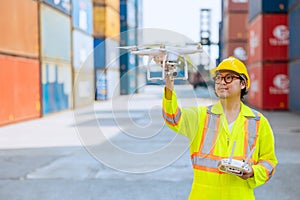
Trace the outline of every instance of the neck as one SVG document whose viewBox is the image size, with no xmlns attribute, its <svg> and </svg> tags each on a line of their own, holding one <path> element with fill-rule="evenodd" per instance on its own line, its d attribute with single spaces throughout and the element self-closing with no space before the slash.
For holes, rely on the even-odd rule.
<svg viewBox="0 0 300 200">
<path fill-rule="evenodd" d="M 227 112 L 240 111 L 240 107 L 241 107 L 240 103 L 240 99 L 232 100 L 234 99 L 221 99 L 221 103 L 224 111 L 225 113 Z"/>
</svg>

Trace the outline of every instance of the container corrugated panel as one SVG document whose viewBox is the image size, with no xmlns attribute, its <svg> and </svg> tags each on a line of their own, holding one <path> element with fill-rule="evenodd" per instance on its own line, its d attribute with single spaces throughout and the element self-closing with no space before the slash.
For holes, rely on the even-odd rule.
<svg viewBox="0 0 300 200">
<path fill-rule="evenodd" d="M 143 26 L 143 1 L 142 2 L 141 0 L 136 2 L 137 4 L 136 9 L 137 23 L 137 27 L 142 28 Z"/>
<path fill-rule="evenodd" d="M 95 94 L 94 79 L 94 71 L 87 72 L 83 71 L 81 71 L 75 73 L 74 82 L 74 89 L 73 87 L 74 96 L 73 101 L 74 99 L 74 107 L 76 108 L 92 104 L 94 101 Z"/>
<path fill-rule="evenodd" d="M 126 31 L 131 28 L 135 28 L 137 26 L 136 22 L 136 9 L 135 5 L 132 1 L 128 1 L 122 2 L 121 0 L 120 5 L 120 30 L 121 32 Z"/>
<path fill-rule="evenodd" d="M 95 72 L 95 80 L 96 84 L 95 93 L 95 100 L 107 100 L 107 82 L 106 71 L 101 69 L 97 69 Z"/>
<path fill-rule="evenodd" d="M 72 95 L 72 79 L 71 64 L 58 61 L 59 60 L 42 60 L 42 84 L 43 114 L 46 114 L 55 112 L 68 109 L 72 107 L 73 102 Z"/>
<path fill-rule="evenodd" d="M 107 98 L 110 99 L 111 99 L 120 95 L 120 70 L 115 68 L 109 68 L 106 70 L 107 82 Z"/>
<path fill-rule="evenodd" d="M 246 64 L 247 64 L 248 56 L 248 51 L 247 53 L 248 47 L 248 43 L 246 42 L 228 42 L 223 44 L 222 54 L 223 58 L 226 58 L 230 56 L 233 56 L 239 59 L 245 63 Z"/>
<path fill-rule="evenodd" d="M 93 1 L 95 4 L 109 6 L 116 10 L 118 13 L 120 10 L 120 0 L 93 0 Z"/>
<path fill-rule="evenodd" d="M 126 31 L 125 31 L 120 34 L 120 46 L 127 46 L 136 45 L 137 43 L 138 38 L 137 37 L 138 33 L 137 35 L 137 29 L 130 29 Z M 142 31 L 138 32 L 141 33 L 142 33 Z M 126 52 L 124 51 L 120 53 Z"/>
<path fill-rule="evenodd" d="M 247 41 L 248 37 L 247 26 L 248 22 L 247 21 L 248 14 L 246 13 L 225 13 L 224 17 L 224 21 L 223 32 L 224 42 L 237 41 Z"/>
<path fill-rule="evenodd" d="M 93 70 L 94 63 L 93 50 L 93 41 L 93 37 L 78 30 L 74 29 L 73 32 L 73 39 L 72 37 L 73 43 L 73 67 L 76 71 L 81 69 L 86 71 L 88 70 L 89 71 Z"/>
<path fill-rule="evenodd" d="M 287 19 L 287 14 L 264 14 L 259 16 L 249 24 L 249 57 L 248 62 L 251 63 L 263 61 L 287 61 L 288 59 L 289 32 L 288 24 Z"/>
<path fill-rule="evenodd" d="M 38 20 L 38 7 L 37 3 L 33 1 L 23 0 L 11 0 L 7 1 L 1 1 L 0 11 L 1 15 L 0 22 L 1 31 L 0 44 L 0 52 L 4 52 L 4 53 L 23 56 L 35 58 L 38 58 L 39 54 L 39 43 Z"/>
<path fill-rule="evenodd" d="M 286 0 L 250 0 L 249 3 L 249 21 L 251 21 L 258 15 L 264 13 L 287 13 L 288 7 L 288 1 Z"/>
<path fill-rule="evenodd" d="M 289 80 L 287 64 L 279 63 L 267 63 L 263 64 L 261 63 L 256 65 L 252 65 L 248 68 L 249 74 L 251 81 L 251 86 L 248 95 L 248 100 L 249 104 L 255 107 L 266 110 L 287 110 L 288 108 L 289 83 Z"/>
<path fill-rule="evenodd" d="M 54 8 L 60 11 L 61 11 L 66 14 L 69 15 L 71 14 L 71 0 L 41 0 L 44 2 Z M 78 0 L 74 0 L 72 1 L 76 1 Z"/>
<path fill-rule="evenodd" d="M 120 91 L 121 95 L 124 95 L 136 93 L 137 89 L 136 84 L 136 68 L 134 68 L 125 72 L 125 71 L 122 70 L 122 66 L 121 65 L 120 76 Z"/>
<path fill-rule="evenodd" d="M 295 7 L 299 5 L 300 4 L 300 0 L 288 0 L 288 3 L 289 9 L 293 9 L 293 7 Z"/>
<path fill-rule="evenodd" d="M 224 11 L 227 12 L 248 12 L 248 0 L 224 0 Z"/>
<path fill-rule="evenodd" d="M 64 61 L 71 61 L 71 19 L 67 16 L 46 5 L 41 4 L 41 15 L 40 13 L 41 18 L 41 58 L 47 58 L 56 59 Z"/>
<path fill-rule="evenodd" d="M 290 33 L 289 54 L 289 59 L 292 60 L 299 58 L 300 58 L 300 53 L 299 49 L 300 45 L 300 36 L 299 38 L 300 32 L 300 27 L 299 23 L 300 17 L 300 5 L 297 9 L 290 11 L 289 14 Z"/>
<path fill-rule="evenodd" d="M 289 65 L 289 70 L 290 84 L 289 103 L 289 109 L 295 111 L 300 112 L 300 89 L 299 84 L 300 66 L 300 60 L 296 60 L 298 61 L 290 62 Z"/>
<path fill-rule="evenodd" d="M 1 101 L 0 118 L 0 125 L 12 123 L 23 120 L 27 120 L 40 117 L 40 72 L 39 61 L 36 59 L 24 59 L 26 58 L 8 56 L 0 55 L 0 97 Z"/>
<path fill-rule="evenodd" d="M 101 38 L 111 38 L 117 41 L 119 41 L 120 27 L 120 16 L 118 12 L 112 8 L 108 6 L 94 6 L 93 9 L 93 17 L 94 37 Z"/>
<path fill-rule="evenodd" d="M 91 0 L 73 0 L 72 3 L 72 17 L 73 25 L 74 27 L 82 30 L 90 34 L 94 33 L 93 32 L 93 6 Z"/>
<path fill-rule="evenodd" d="M 94 64 L 95 68 L 115 68 L 119 69 L 119 54 L 120 52 L 118 46 L 119 48 L 119 42 L 116 41 L 109 38 L 94 38 Z"/>
</svg>

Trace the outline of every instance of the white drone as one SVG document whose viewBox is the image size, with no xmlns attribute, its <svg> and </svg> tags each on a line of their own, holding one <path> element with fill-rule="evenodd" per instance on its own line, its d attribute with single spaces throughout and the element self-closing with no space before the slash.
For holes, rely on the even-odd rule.
<svg viewBox="0 0 300 200">
<path fill-rule="evenodd" d="M 124 46 L 119 48 L 130 50 L 130 53 L 135 55 L 142 56 L 148 56 L 147 69 L 147 80 L 164 80 L 167 74 L 168 75 L 175 79 L 188 80 L 188 67 L 186 55 L 191 54 L 200 53 L 203 51 L 201 43 L 192 46 L 197 46 L 192 49 L 191 45 L 187 46 L 176 46 L 166 45 L 161 43 L 159 44 L 142 45 L 136 46 Z M 152 60 L 158 65 L 162 66 L 162 77 L 151 77 L 151 70 L 150 64 Z M 177 72 L 176 68 L 182 63 L 180 62 L 184 62 L 184 77 L 177 77 Z"/>
</svg>

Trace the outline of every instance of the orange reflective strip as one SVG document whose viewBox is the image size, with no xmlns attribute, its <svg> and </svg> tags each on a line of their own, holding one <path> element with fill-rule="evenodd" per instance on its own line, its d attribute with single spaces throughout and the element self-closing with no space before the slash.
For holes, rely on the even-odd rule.
<svg viewBox="0 0 300 200">
<path fill-rule="evenodd" d="M 175 118 L 175 117 L 178 113 L 179 109 L 178 106 L 175 112 L 176 113 L 171 114 L 166 112 L 163 107 L 163 109 L 162 109 L 164 113 L 166 116 L 171 118 Z"/>
<path fill-rule="evenodd" d="M 216 123 L 214 133 L 213 144 L 213 148 L 212 146 L 211 152 L 214 152 L 215 146 L 218 136 L 218 129 L 220 121 L 220 119 L 218 116 Z"/>
<path fill-rule="evenodd" d="M 201 141 L 198 152 L 196 153 L 200 152 L 198 153 L 202 152 L 203 145 L 205 136 L 206 135 L 208 126 L 207 127 L 210 116 L 211 115 L 207 113 L 204 125 L 204 128 L 203 128 Z"/>
<path fill-rule="evenodd" d="M 258 132 L 260 124 L 260 120 L 257 120 L 256 123 L 255 138 L 253 143 L 251 147 L 251 149 L 255 147 L 256 145 L 257 140 L 258 136 Z"/>
<path fill-rule="evenodd" d="M 211 168 L 202 166 L 194 165 L 193 164 L 193 168 L 199 170 L 205 171 L 212 172 L 220 174 L 223 174 L 223 172 L 221 172 L 217 169 L 219 168 Z"/>
</svg>

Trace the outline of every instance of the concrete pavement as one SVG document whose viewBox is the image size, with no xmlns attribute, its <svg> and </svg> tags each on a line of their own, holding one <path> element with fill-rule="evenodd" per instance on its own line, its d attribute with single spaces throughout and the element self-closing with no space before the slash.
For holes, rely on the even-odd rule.
<svg viewBox="0 0 300 200">
<path fill-rule="evenodd" d="M 192 170 L 189 157 L 187 139 L 170 131 L 164 124 L 161 117 L 161 97 L 163 88 L 159 86 L 146 86 L 142 93 L 119 97 L 109 101 L 97 102 L 93 105 L 73 111 L 66 111 L 49 115 L 43 118 L 0 127 L 0 199 L 28 199 L 32 200 L 39 199 L 51 200 L 56 199 L 102 199 L 131 199 L 187 199 L 192 181 Z M 300 179 L 297 175 L 300 167 L 300 115 L 285 111 L 266 112 L 262 111 L 268 118 L 274 130 L 276 142 L 276 148 L 279 164 L 276 172 L 271 181 L 256 190 L 257 199 L 297 199 L 300 194 L 298 187 Z M 200 104 L 207 105 L 215 101 L 212 91 L 203 89 L 194 90 L 189 86 L 176 86 L 180 105 L 185 106 Z"/>
</svg>

